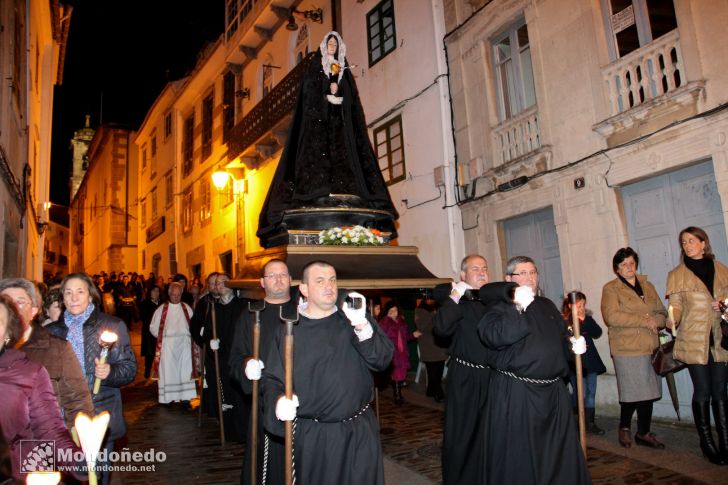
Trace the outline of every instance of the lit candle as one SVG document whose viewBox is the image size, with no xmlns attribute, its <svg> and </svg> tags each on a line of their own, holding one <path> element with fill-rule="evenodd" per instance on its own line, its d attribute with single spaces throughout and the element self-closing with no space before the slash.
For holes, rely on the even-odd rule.
<svg viewBox="0 0 728 485">
<path fill-rule="evenodd" d="M 55 485 L 59 483 L 62 475 L 58 472 L 32 472 L 27 475 L 26 484 L 29 485 Z"/>
<path fill-rule="evenodd" d="M 674 338 L 676 335 L 676 323 L 674 317 L 674 311 L 672 305 L 668 305 L 668 318 L 672 321 L 672 325 L 671 332 Z"/>
<path fill-rule="evenodd" d="M 88 467 L 88 476 L 90 485 L 97 485 L 97 479 L 95 471 L 95 466 L 99 451 L 110 420 L 110 415 L 107 410 L 95 416 L 92 420 L 83 412 L 78 413 L 75 420 L 75 426 Z"/>
<path fill-rule="evenodd" d="M 106 330 L 101 333 L 100 339 L 100 344 L 102 348 L 99 358 L 100 364 L 105 364 L 107 358 L 109 350 L 118 339 L 117 334 Z M 100 387 L 101 379 L 97 377 L 94 384 L 93 393 L 94 395 L 98 394 Z"/>
</svg>

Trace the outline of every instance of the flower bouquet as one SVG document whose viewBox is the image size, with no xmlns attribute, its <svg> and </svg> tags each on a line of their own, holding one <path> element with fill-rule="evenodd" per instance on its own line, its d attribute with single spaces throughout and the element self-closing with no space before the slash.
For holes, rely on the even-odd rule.
<svg viewBox="0 0 728 485">
<path fill-rule="evenodd" d="M 385 240 L 380 230 L 374 229 L 369 229 L 359 225 L 351 226 L 334 227 L 329 229 L 323 230 L 319 233 L 319 244 L 326 245 L 374 246 L 385 245 Z"/>
</svg>

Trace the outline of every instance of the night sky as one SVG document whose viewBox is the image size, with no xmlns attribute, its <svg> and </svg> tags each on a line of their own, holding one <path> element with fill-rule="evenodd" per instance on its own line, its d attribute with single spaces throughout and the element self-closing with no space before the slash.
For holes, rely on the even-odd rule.
<svg viewBox="0 0 728 485">
<path fill-rule="evenodd" d="M 91 128 L 97 128 L 101 117 L 103 123 L 117 123 L 138 130 L 146 113 L 168 81 L 182 78 L 194 68 L 198 53 L 205 44 L 218 38 L 224 27 L 224 0 L 129 0 L 122 2 L 113 2 L 106 0 L 71 0 L 64 2 L 74 5 L 66 55 L 63 84 L 56 87 L 54 97 L 51 201 L 67 206 L 69 202 L 68 183 L 71 157 L 70 144 L 73 132 L 83 127 L 86 113 L 91 115 Z"/>
</svg>

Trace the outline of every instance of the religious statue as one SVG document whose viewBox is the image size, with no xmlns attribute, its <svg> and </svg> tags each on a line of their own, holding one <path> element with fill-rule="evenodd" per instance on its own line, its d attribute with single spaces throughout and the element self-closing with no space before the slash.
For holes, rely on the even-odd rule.
<svg viewBox="0 0 728 485">
<path fill-rule="evenodd" d="M 363 111 L 350 65 L 346 61 L 346 46 L 338 32 L 331 31 L 325 35 L 319 50 L 306 68 L 285 146 L 260 215 L 257 235 L 265 248 L 287 243 L 289 230 L 321 230 L 336 226 L 359 224 L 391 234 L 390 239 L 396 238 L 395 222 L 399 215 L 393 205 L 369 139 Z"/>
</svg>

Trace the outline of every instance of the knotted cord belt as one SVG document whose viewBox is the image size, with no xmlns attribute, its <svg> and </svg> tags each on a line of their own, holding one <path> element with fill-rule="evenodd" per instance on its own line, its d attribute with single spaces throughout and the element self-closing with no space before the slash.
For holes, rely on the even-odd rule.
<svg viewBox="0 0 728 485">
<path fill-rule="evenodd" d="M 349 422 L 359 417 L 370 408 L 370 403 L 367 403 L 364 407 L 355 414 L 348 418 L 344 419 L 340 421 L 334 421 L 334 423 L 339 422 Z M 313 421 L 318 422 L 322 422 L 316 418 L 312 418 Z M 326 423 L 330 423 L 328 422 L 323 422 Z"/>
<path fill-rule="evenodd" d="M 498 369 L 494 369 L 496 371 L 514 379 L 533 384 L 551 384 L 558 381 L 559 379 L 558 377 L 553 379 L 537 379 L 519 376 L 509 371 Z"/>
<path fill-rule="evenodd" d="M 459 358 L 460 357 L 454 357 L 454 360 L 459 364 L 473 368 L 482 369 L 487 369 L 491 367 L 487 365 L 477 364 L 472 363 Z"/>
</svg>

